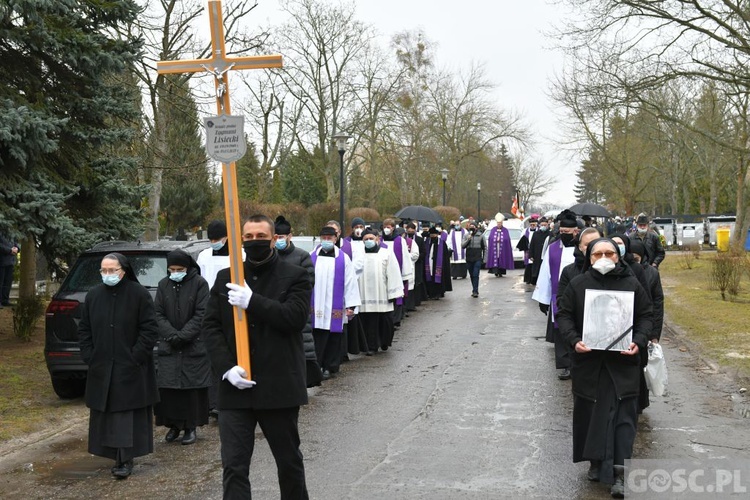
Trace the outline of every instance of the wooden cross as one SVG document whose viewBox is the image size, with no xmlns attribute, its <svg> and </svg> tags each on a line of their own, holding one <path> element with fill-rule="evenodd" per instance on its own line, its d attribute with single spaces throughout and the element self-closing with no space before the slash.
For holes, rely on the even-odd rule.
<svg viewBox="0 0 750 500">
<path fill-rule="evenodd" d="M 208 7 L 212 49 L 210 58 L 189 60 L 161 61 L 157 62 L 157 73 L 163 74 L 210 72 L 214 75 L 218 115 L 230 115 L 230 107 L 228 70 L 274 68 L 283 66 L 281 55 L 234 57 L 226 57 L 222 9 L 220 0 L 208 0 Z M 244 285 L 245 281 L 242 257 L 241 231 L 239 213 L 239 198 L 238 194 L 235 163 L 222 163 L 222 172 L 225 206 L 225 217 L 228 230 L 228 238 L 231 282 Z M 235 334 L 238 365 L 246 370 L 248 379 L 252 379 L 248 328 L 245 315 L 240 307 L 234 307 Z"/>
</svg>

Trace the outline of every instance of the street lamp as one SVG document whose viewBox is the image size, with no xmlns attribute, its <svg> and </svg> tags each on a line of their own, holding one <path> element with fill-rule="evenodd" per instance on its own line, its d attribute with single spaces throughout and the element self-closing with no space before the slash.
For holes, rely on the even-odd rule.
<svg viewBox="0 0 750 500">
<path fill-rule="evenodd" d="M 480 202 L 481 198 L 481 183 L 477 182 L 477 208 L 478 220 L 481 220 L 481 209 L 480 211 L 481 206 Z"/>
<path fill-rule="evenodd" d="M 446 182 L 448 177 L 449 169 L 445 168 L 441 170 L 442 178 L 442 185 L 443 189 L 442 204 L 444 207 L 446 204 Z"/>
<path fill-rule="evenodd" d="M 503 192 L 501 189 L 498 193 L 499 199 L 499 207 L 498 212 L 502 212 L 502 198 Z"/>
<path fill-rule="evenodd" d="M 346 228 L 344 217 L 344 163 L 343 159 L 347 144 L 350 137 L 347 133 L 338 133 L 332 137 L 337 147 L 340 159 L 340 222 L 342 230 L 345 226 Z"/>
</svg>

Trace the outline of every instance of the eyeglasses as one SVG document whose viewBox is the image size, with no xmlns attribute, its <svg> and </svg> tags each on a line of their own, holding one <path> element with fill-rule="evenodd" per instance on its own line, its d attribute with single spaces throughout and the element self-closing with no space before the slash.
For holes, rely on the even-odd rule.
<svg viewBox="0 0 750 500">
<path fill-rule="evenodd" d="M 598 259 L 604 256 L 604 257 L 611 258 L 615 256 L 617 252 L 613 251 L 601 251 L 597 252 L 594 252 L 590 255 L 596 259 Z"/>
<path fill-rule="evenodd" d="M 100 269 L 100 274 L 105 275 L 112 275 L 117 273 L 123 268 L 115 268 L 113 269 Z"/>
</svg>

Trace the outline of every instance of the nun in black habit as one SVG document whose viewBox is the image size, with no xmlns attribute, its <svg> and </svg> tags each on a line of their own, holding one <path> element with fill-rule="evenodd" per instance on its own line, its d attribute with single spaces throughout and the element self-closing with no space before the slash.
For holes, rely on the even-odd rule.
<svg viewBox="0 0 750 500">
<path fill-rule="evenodd" d="M 152 406 L 159 401 L 152 351 L 158 337 L 154 303 L 149 292 L 139 283 L 127 258 L 117 252 L 103 257 L 100 271 L 103 283 L 94 287 L 88 292 L 82 309 L 78 332 L 82 357 L 88 368 L 85 402 L 90 409 L 88 452 L 115 460 L 112 474 L 119 479 L 126 479 L 133 471 L 133 458 L 153 453 L 153 435 Z"/>
</svg>

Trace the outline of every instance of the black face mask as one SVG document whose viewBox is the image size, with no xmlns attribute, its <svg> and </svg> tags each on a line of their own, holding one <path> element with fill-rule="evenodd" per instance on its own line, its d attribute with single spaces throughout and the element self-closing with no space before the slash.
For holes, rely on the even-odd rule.
<svg viewBox="0 0 750 500">
<path fill-rule="evenodd" d="M 243 242 L 243 248 L 246 254 L 246 259 L 255 262 L 262 262 L 270 256 L 272 249 L 270 245 L 272 240 L 257 239 L 259 240 L 252 240 Z"/>
<path fill-rule="evenodd" d="M 429 235 L 429 231 L 424 231 L 421 233 L 422 237 L 427 238 Z"/>
<path fill-rule="evenodd" d="M 574 234 L 560 233 L 560 238 L 562 242 L 565 247 L 570 247 L 574 242 L 576 237 Z"/>
</svg>

